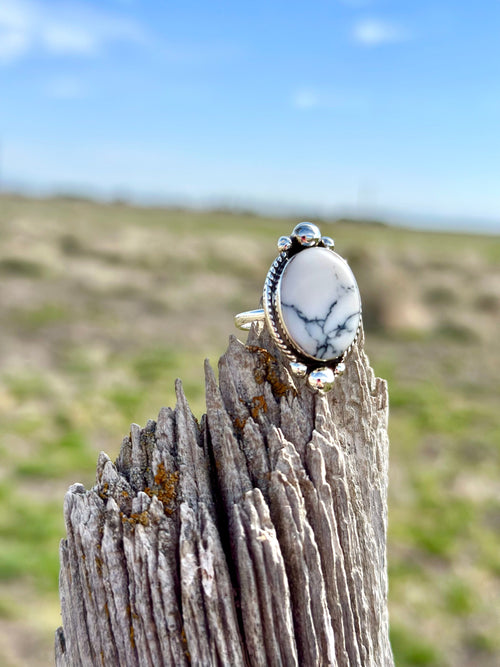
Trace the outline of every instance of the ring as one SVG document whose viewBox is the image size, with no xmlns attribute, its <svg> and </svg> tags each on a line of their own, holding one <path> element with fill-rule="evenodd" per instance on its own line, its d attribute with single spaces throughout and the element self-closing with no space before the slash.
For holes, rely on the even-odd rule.
<svg viewBox="0 0 500 667">
<path fill-rule="evenodd" d="M 236 327 L 242 330 L 249 330 L 253 322 L 265 320 L 265 313 L 263 309 L 256 309 L 254 310 L 246 311 L 242 313 L 237 314 L 234 318 L 235 323 Z"/>
<path fill-rule="evenodd" d="M 279 254 L 269 269 L 264 285 L 263 296 L 263 308 L 244 312 L 235 316 L 235 326 L 248 331 L 253 321 L 264 321 L 277 346 L 289 360 L 292 372 L 299 377 L 306 377 L 310 388 L 324 394 L 333 387 L 336 377 L 345 371 L 344 359 L 356 341 L 361 327 L 361 299 L 356 280 L 346 260 L 335 252 L 333 239 L 322 236 L 318 226 L 308 222 L 302 222 L 295 227 L 290 236 L 282 236 L 278 241 Z"/>
</svg>

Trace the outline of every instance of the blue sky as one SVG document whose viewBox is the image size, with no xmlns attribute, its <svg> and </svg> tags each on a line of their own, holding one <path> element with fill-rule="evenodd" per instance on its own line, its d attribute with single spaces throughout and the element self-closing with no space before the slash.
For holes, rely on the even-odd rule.
<svg viewBox="0 0 500 667">
<path fill-rule="evenodd" d="M 477 2 L 431 0 L 404 3 L 387 0 L 233 1 L 106 0 L 84 2 L 40 0 L 0 0 L 0 179 L 5 187 L 22 187 L 45 191 L 89 191 L 106 197 L 124 194 L 141 199 L 204 201 L 294 207 L 313 211 L 398 212 L 404 217 L 446 219 L 445 225 L 469 217 L 500 231 L 500 0 Z"/>
</svg>

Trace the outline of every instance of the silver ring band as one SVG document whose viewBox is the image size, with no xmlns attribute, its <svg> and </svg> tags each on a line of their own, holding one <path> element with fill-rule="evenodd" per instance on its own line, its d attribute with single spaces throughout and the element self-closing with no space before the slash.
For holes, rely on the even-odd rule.
<svg viewBox="0 0 500 667">
<path fill-rule="evenodd" d="M 265 317 L 264 309 L 255 309 L 253 310 L 247 311 L 237 314 L 234 318 L 235 326 L 240 329 L 246 331 L 250 329 L 252 323 L 258 321 L 264 321 Z"/>
</svg>

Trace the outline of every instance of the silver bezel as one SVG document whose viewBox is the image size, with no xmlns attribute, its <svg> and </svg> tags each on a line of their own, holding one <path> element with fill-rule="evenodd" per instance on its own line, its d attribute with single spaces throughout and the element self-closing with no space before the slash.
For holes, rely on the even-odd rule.
<svg viewBox="0 0 500 667">
<path fill-rule="evenodd" d="M 293 363 L 299 360 L 294 352 L 294 347 L 289 340 L 284 331 L 279 325 L 279 319 L 276 314 L 276 306 L 277 286 L 283 271 L 289 259 L 286 252 L 282 252 L 274 261 L 269 270 L 264 284 L 263 295 L 263 305 L 266 323 L 275 342 L 279 348 Z"/>
</svg>

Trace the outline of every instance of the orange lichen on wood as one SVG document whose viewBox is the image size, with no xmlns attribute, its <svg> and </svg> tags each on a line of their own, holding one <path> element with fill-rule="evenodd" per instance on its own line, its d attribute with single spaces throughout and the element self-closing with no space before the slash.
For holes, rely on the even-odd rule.
<svg viewBox="0 0 500 667">
<path fill-rule="evenodd" d="M 95 559 L 96 569 L 99 575 L 103 574 L 102 573 L 102 569 L 103 563 L 102 559 L 98 556 L 96 554 Z"/>
<path fill-rule="evenodd" d="M 150 497 L 156 496 L 163 504 L 164 510 L 167 514 L 171 514 L 175 510 L 172 506 L 176 498 L 177 493 L 176 489 L 179 477 L 179 471 L 174 472 L 166 470 L 165 465 L 162 461 L 158 467 L 154 479 L 154 483 L 152 487 L 145 487 L 144 492 Z"/>
<path fill-rule="evenodd" d="M 138 523 L 145 526 L 149 525 L 149 520 L 148 511 L 144 510 L 143 512 L 139 513 L 132 513 L 129 517 L 122 512 L 121 514 L 122 522 L 129 525 L 129 526 L 133 527 Z"/>
<path fill-rule="evenodd" d="M 244 428 L 247 421 L 247 419 L 238 417 L 234 418 L 233 423 L 234 427 L 241 432 Z"/>
<path fill-rule="evenodd" d="M 184 626 L 183 625 L 181 632 L 181 640 L 183 644 L 185 647 L 184 653 L 187 659 L 191 662 L 191 657 L 188 648 L 187 649 L 188 644 Z"/>
<path fill-rule="evenodd" d="M 257 419 L 261 411 L 267 412 L 268 408 L 264 395 L 260 395 L 252 397 L 251 401 L 250 406 L 247 406 L 253 419 Z M 236 417 L 238 418 L 233 419 L 233 423 L 236 428 L 243 429 L 246 423 L 247 419 Z M 247 405 L 247 401 L 241 398 L 239 399 L 243 404 Z"/>
<path fill-rule="evenodd" d="M 254 420 L 259 416 L 260 411 L 267 412 L 268 408 L 264 395 L 257 396 L 253 396 L 252 400 L 251 414 Z"/>
<path fill-rule="evenodd" d="M 102 500 L 107 500 L 108 498 L 109 485 L 106 481 L 102 486 L 99 492 L 99 495 Z"/>
<path fill-rule="evenodd" d="M 249 351 L 257 355 L 257 363 L 254 370 L 254 378 L 258 384 L 262 384 L 267 381 L 270 385 L 275 396 L 279 397 L 285 395 L 287 391 L 293 391 L 295 394 L 295 389 L 288 383 L 283 381 L 280 376 L 279 364 L 275 357 L 270 354 L 266 349 L 256 346 L 246 346 Z"/>
</svg>

